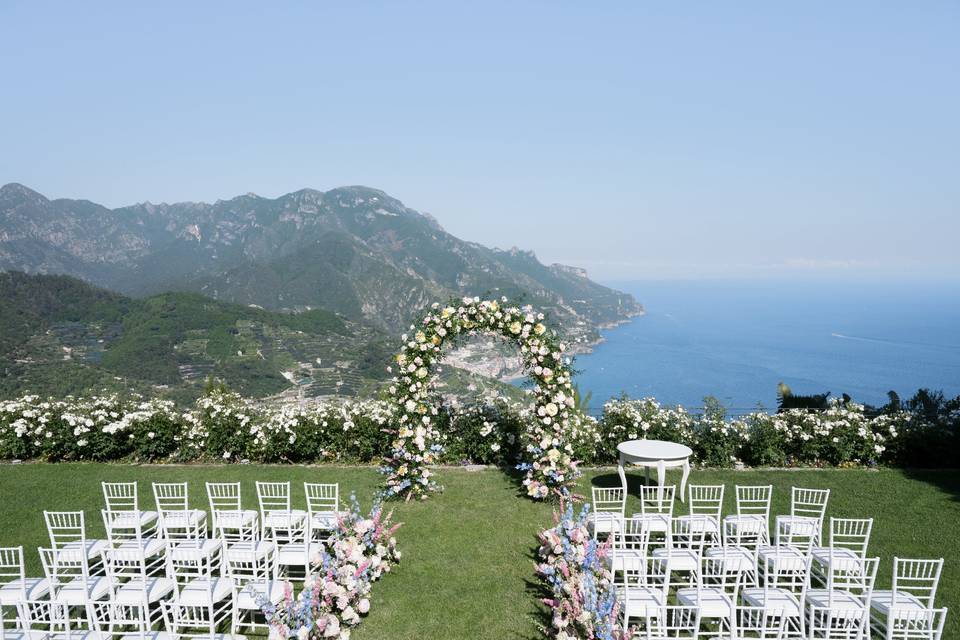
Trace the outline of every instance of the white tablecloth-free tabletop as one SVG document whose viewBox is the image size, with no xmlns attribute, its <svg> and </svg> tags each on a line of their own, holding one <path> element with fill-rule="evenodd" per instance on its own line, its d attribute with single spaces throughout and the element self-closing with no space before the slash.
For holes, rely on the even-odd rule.
<svg viewBox="0 0 960 640">
<path fill-rule="evenodd" d="M 625 492 L 627 488 L 627 483 L 624 466 L 628 464 L 645 467 L 648 480 L 649 478 L 649 469 L 654 466 L 657 470 L 658 487 L 663 488 L 665 481 L 665 468 L 671 468 L 682 467 L 683 471 L 680 488 L 680 500 L 685 501 L 685 489 L 690 470 L 689 463 L 689 458 L 692 454 L 692 450 L 684 445 L 667 441 L 655 440 L 632 440 L 618 444 L 617 448 L 619 455 L 618 472 Z"/>
</svg>

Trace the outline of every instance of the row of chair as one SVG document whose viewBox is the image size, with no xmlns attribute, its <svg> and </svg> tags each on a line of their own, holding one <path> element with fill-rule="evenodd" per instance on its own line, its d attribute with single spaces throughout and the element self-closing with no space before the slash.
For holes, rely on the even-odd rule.
<svg viewBox="0 0 960 640">
<path fill-rule="evenodd" d="M 289 483 L 256 483 L 260 511 L 243 509 L 239 483 L 207 483 L 207 491 L 211 509 L 211 534 L 208 538 L 207 512 L 190 508 L 187 483 L 153 483 L 157 511 L 140 511 L 136 483 L 102 483 L 106 509 L 101 510 L 107 537 L 103 540 L 87 538 L 85 512 L 44 512 L 50 546 L 39 548 L 44 578 L 26 576 L 23 547 L 0 548 L 0 638 L 74 635 L 95 638 L 155 635 L 211 637 L 229 621 L 231 634 L 238 635 L 243 628 L 265 629 L 259 612 L 263 603 L 280 601 L 289 580 L 307 578 L 340 517 L 338 484 L 305 484 L 307 510 L 292 509 Z M 7 626 L 4 610 L 15 610 L 15 626 Z M 158 631 L 161 621 L 166 632 Z"/>
<path fill-rule="evenodd" d="M 941 635 L 947 610 L 933 607 L 944 560 L 894 559 L 894 582 L 891 591 L 873 590 L 879 559 L 867 557 L 873 519 L 831 518 L 827 545 L 821 540 L 829 490 L 793 488 L 790 514 L 774 517 L 775 535 L 770 537 L 770 498 L 773 487 L 737 487 L 737 513 L 722 517 L 723 485 L 692 485 L 688 514 L 673 516 L 673 487 L 643 487 L 640 513 L 625 515 L 625 492 L 621 489 L 593 489 L 594 509 L 589 523 L 595 537 L 609 539 L 609 563 L 616 577 L 625 625 L 637 623 L 644 632 L 676 623 L 676 637 L 755 637 L 759 626 L 769 638 L 841 638 L 849 640 L 870 637 L 936 640 Z M 681 612 L 683 607 L 696 610 L 695 620 Z M 697 629 L 681 633 L 684 624 Z"/>
</svg>

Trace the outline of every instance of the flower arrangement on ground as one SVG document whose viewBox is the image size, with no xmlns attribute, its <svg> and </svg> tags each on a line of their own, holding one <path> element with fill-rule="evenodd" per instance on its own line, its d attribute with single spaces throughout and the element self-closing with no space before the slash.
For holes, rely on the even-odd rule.
<svg viewBox="0 0 960 640">
<path fill-rule="evenodd" d="M 384 513 L 379 502 L 375 503 L 370 513 L 364 516 L 355 497 L 351 495 L 351 507 L 338 518 L 337 528 L 324 549 L 311 558 L 312 570 L 299 594 L 295 594 L 293 584 L 286 582 L 281 602 L 271 602 L 262 594 L 258 594 L 259 603 L 270 627 L 269 640 L 349 639 L 352 630 L 370 610 L 371 585 L 389 571 L 402 558 L 393 535 L 400 526 L 391 524 L 392 513 Z"/>
<path fill-rule="evenodd" d="M 587 520 L 590 505 L 584 505 L 579 514 L 575 516 L 573 504 L 561 505 L 562 511 L 554 513 L 555 526 L 540 532 L 536 571 L 550 595 L 542 600 L 551 610 L 551 624 L 544 630 L 548 638 L 559 640 L 624 640 L 630 637 L 629 631 L 623 629 L 620 620 L 620 610 L 612 574 L 605 561 L 609 545 L 595 541 L 588 531 Z"/>
</svg>

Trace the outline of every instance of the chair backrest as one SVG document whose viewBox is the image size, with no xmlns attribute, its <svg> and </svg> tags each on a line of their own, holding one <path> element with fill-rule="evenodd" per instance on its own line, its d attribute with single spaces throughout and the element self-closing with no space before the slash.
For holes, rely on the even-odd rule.
<svg viewBox="0 0 960 640">
<path fill-rule="evenodd" d="M 899 595 L 909 594 L 915 597 L 928 608 L 933 608 L 936 594 L 944 562 L 944 558 L 936 559 L 905 559 L 894 557 L 894 566 L 892 582 L 893 602 L 895 603 Z"/>
<path fill-rule="evenodd" d="M 25 578 L 25 570 L 23 552 L 23 546 L 15 547 L 0 547 L 0 585 L 19 580 L 21 588 L 21 599 L 26 599 L 26 593 L 23 581 Z"/>
<path fill-rule="evenodd" d="M 893 640 L 940 640 L 942 636 L 947 613 L 947 608 L 934 609 L 930 608 L 924 609 L 902 609 L 897 612 L 896 620 L 888 621 L 888 634 L 886 638 Z"/>
<path fill-rule="evenodd" d="M 217 510 L 212 513 L 214 525 L 214 534 L 219 536 L 226 547 L 236 542 L 256 540 L 259 536 L 259 526 L 256 517 L 245 521 L 243 510 Z"/>
<path fill-rule="evenodd" d="M 307 503 L 308 511 L 311 516 L 315 513 L 335 513 L 339 511 L 339 483 L 310 483 L 304 482 L 304 487 Z"/>
<path fill-rule="evenodd" d="M 86 542 L 85 531 L 85 517 L 83 511 L 56 512 L 44 511 L 44 517 L 51 545 L 54 549 L 60 549 L 67 545 L 82 545 Z"/>
<path fill-rule="evenodd" d="M 107 536 L 111 544 L 120 544 L 132 540 L 143 543 L 145 530 L 142 521 L 139 516 L 126 519 L 120 527 L 117 514 L 123 512 L 111 511 L 104 509 L 101 514 Z"/>
<path fill-rule="evenodd" d="M 773 487 L 772 485 L 736 485 L 736 504 L 737 514 L 741 516 L 746 515 L 751 515 L 762 516 L 764 519 L 769 520 Z"/>
<path fill-rule="evenodd" d="M 642 638 L 643 640 L 694 639 L 698 638 L 700 625 L 700 607 L 674 606 L 647 608 L 648 615 L 640 618 L 644 623 L 645 629 L 634 635 L 633 638 Z"/>
<path fill-rule="evenodd" d="M 71 627 L 69 615 L 69 605 L 54 599 L 52 600 L 25 600 L 17 603 L 18 620 L 23 631 L 44 634 L 49 634 L 52 638 L 55 634 L 61 638 L 71 638 Z M 81 634 L 76 630 L 72 632 L 79 638 Z"/>
<path fill-rule="evenodd" d="M 661 488 L 655 485 L 642 485 L 640 488 L 641 510 L 641 515 L 663 515 L 672 518 L 674 505 L 675 489 L 675 485 L 667 485 Z"/>
<path fill-rule="evenodd" d="M 873 589 L 879 563 L 879 558 L 869 558 L 850 562 L 832 562 L 826 573 L 826 585 L 829 600 L 832 605 L 835 594 L 841 592 L 854 595 L 865 603 L 869 603 Z"/>
<path fill-rule="evenodd" d="M 830 489 L 813 489 L 797 487 L 792 487 L 791 494 L 791 516 L 814 518 L 822 522 L 824 518 L 830 493 Z"/>
<path fill-rule="evenodd" d="M 275 544 L 268 542 L 255 542 L 251 541 L 235 543 L 231 548 L 229 553 L 225 555 L 225 575 L 232 580 L 235 586 L 239 588 L 252 581 L 268 580 L 273 576 L 276 548 Z"/>
<path fill-rule="evenodd" d="M 165 510 L 159 512 L 158 523 L 163 539 L 171 541 L 198 541 L 205 538 L 206 528 L 203 521 L 195 517 L 196 511 L 189 510 Z"/>
<path fill-rule="evenodd" d="M 188 485 L 186 482 L 178 483 L 159 483 L 153 482 L 152 486 L 156 507 L 158 512 L 169 511 L 185 511 L 189 509 L 188 500 Z"/>
<path fill-rule="evenodd" d="M 626 493 L 623 488 L 611 488 L 591 487 L 592 499 L 592 512 L 597 513 L 601 512 L 608 513 L 614 513 L 623 515 L 625 511 Z"/>
<path fill-rule="evenodd" d="M 722 510 L 725 487 L 724 485 L 689 485 L 688 490 L 688 506 L 690 515 L 704 515 L 712 517 L 718 522 L 720 521 Z"/>
<path fill-rule="evenodd" d="M 111 637 L 132 639 L 151 640 L 156 637 L 156 632 L 151 631 L 153 624 L 149 612 L 148 605 L 144 602 L 133 603 L 129 602 L 120 602 L 113 600 L 91 602 L 90 608 L 93 623 L 101 638 Z"/>
<path fill-rule="evenodd" d="M 79 578 L 84 584 L 88 583 L 90 575 L 89 566 L 87 555 L 83 550 L 66 552 L 62 550 L 40 547 L 38 550 L 45 575 L 51 583 L 53 592 L 60 585 Z"/>
<path fill-rule="evenodd" d="M 708 534 L 708 516 L 697 515 L 678 518 L 672 518 L 668 534 L 666 546 L 670 549 L 680 549 L 692 551 L 699 557 L 702 553 L 705 546 Z"/>
<path fill-rule="evenodd" d="M 256 481 L 256 487 L 261 514 L 266 514 L 272 511 L 291 511 L 291 486 L 290 482 L 266 482 Z"/>
<path fill-rule="evenodd" d="M 215 608 L 207 605 L 192 605 L 174 600 L 160 602 L 165 627 L 168 633 L 175 636 L 188 637 L 208 637 L 212 640 L 215 636 L 218 622 Z M 205 633 L 196 633 L 196 631 L 203 629 Z"/>
<path fill-rule="evenodd" d="M 649 538 L 649 531 L 642 517 L 618 519 L 617 525 L 613 530 L 610 537 L 611 543 L 609 554 L 612 568 L 615 573 L 622 571 L 629 572 L 631 579 L 646 581 L 646 562 L 648 554 Z"/>
<path fill-rule="evenodd" d="M 102 486 L 105 502 L 106 510 L 110 512 L 139 511 L 138 492 L 137 482 L 102 482 Z"/>
<path fill-rule="evenodd" d="M 206 487 L 210 509 L 211 513 L 221 510 L 232 511 L 237 511 L 241 509 L 241 487 L 240 482 L 206 482 Z"/>
<path fill-rule="evenodd" d="M 283 526 L 272 526 L 267 528 L 263 531 L 265 539 L 267 538 L 279 546 L 295 543 L 305 543 L 311 539 L 312 531 L 312 526 L 311 518 L 307 517 L 290 517 Z M 275 514 L 290 513 L 289 510 L 285 512 L 278 510 L 273 510 L 271 513 Z"/>
<path fill-rule="evenodd" d="M 172 549 L 165 555 L 166 575 L 176 582 L 178 586 L 182 586 L 194 579 L 211 579 L 220 568 L 220 554 L 201 553 L 203 540 L 177 542 L 177 549 Z M 196 545 L 196 552 L 191 552 L 189 545 Z"/>
<path fill-rule="evenodd" d="M 763 591 L 765 597 L 775 597 L 777 589 L 789 591 L 799 596 L 803 595 L 809 586 L 812 566 L 812 557 L 808 554 L 798 560 L 788 547 L 777 546 L 770 549 L 766 557 L 765 576 Z"/>
<path fill-rule="evenodd" d="M 854 552 L 859 558 L 866 558 L 873 522 L 872 518 L 857 519 L 853 518 L 830 518 L 830 535 L 829 544 L 832 549 L 844 549 Z"/>
<path fill-rule="evenodd" d="M 779 640 L 784 639 L 786 618 L 782 609 L 773 609 L 766 607 L 736 606 L 737 631 L 740 637 L 761 640 Z"/>
<path fill-rule="evenodd" d="M 147 559 L 142 551 L 126 545 L 122 548 L 104 549 L 101 553 L 103 565 L 110 585 L 118 585 L 127 580 L 140 580 L 145 582 L 150 575 L 157 572 L 163 568 L 164 559 L 162 554 L 156 554 L 151 558 Z"/>
<path fill-rule="evenodd" d="M 777 521 L 778 528 L 775 539 L 778 546 L 794 547 L 808 555 L 820 538 L 820 522 L 814 519 L 803 519 L 792 521 Z"/>
<path fill-rule="evenodd" d="M 808 637 L 820 640 L 849 640 L 853 638 L 863 638 L 869 624 L 869 607 L 862 607 L 833 603 L 830 607 L 809 606 L 806 616 Z"/>
<path fill-rule="evenodd" d="M 721 557 L 704 557 L 701 561 L 700 571 L 695 576 L 696 588 L 699 596 L 706 589 L 718 589 L 729 595 L 732 602 L 736 603 L 745 578 L 745 565 L 740 562 L 730 562 Z M 697 602 L 705 602 L 702 596 Z"/>
</svg>

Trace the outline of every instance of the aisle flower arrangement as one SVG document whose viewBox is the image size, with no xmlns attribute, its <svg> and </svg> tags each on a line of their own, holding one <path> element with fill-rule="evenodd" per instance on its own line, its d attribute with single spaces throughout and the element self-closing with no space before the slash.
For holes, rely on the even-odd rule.
<svg viewBox="0 0 960 640">
<path fill-rule="evenodd" d="M 508 306 L 505 298 L 500 301 L 467 297 L 444 306 L 437 303 L 402 338 L 404 345 L 395 360 L 396 373 L 389 388 L 395 411 L 394 426 L 390 432 L 393 438 L 383 466 L 388 495 L 406 498 L 424 498 L 438 487 L 429 468 L 442 452 L 436 427 L 439 403 L 433 391 L 437 364 L 442 360 L 444 347 L 464 336 L 485 332 L 497 333 L 518 345 L 525 373 L 533 380 L 533 418 L 528 422 L 523 450 L 526 494 L 535 499 L 565 495 L 579 475 L 567 433 L 568 422 L 575 405 L 568 360 L 563 354 L 565 346 L 543 322 L 544 316 L 529 307 Z"/>
<path fill-rule="evenodd" d="M 258 594 L 258 602 L 270 628 L 270 640 L 287 640 L 328 639 L 349 640 L 352 631 L 369 611 L 371 586 L 400 561 L 401 555 L 393 535 L 399 526 L 391 523 L 391 513 L 384 514 L 380 503 L 375 503 L 370 513 L 364 517 L 355 498 L 351 496 L 351 508 L 340 515 L 336 530 L 325 548 L 312 558 L 313 571 L 304 583 L 302 591 L 295 595 L 293 583 L 286 583 L 281 601 L 277 603 L 271 602 L 262 594 Z"/>
<path fill-rule="evenodd" d="M 546 637 L 558 640 L 625 640 L 631 633 L 621 627 L 619 606 L 612 574 L 605 561 L 609 545 L 595 541 L 588 531 L 587 522 L 590 507 L 586 504 L 576 516 L 572 504 L 561 504 L 561 511 L 554 514 L 555 526 L 540 532 L 536 572 L 549 595 L 542 600 L 550 609 L 551 624 L 544 629 Z"/>
</svg>

